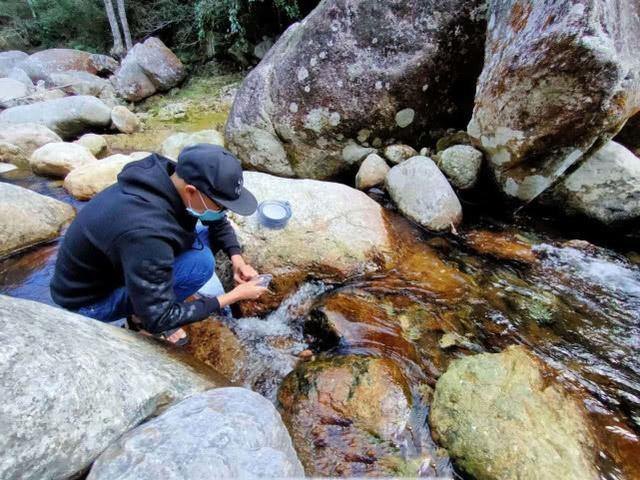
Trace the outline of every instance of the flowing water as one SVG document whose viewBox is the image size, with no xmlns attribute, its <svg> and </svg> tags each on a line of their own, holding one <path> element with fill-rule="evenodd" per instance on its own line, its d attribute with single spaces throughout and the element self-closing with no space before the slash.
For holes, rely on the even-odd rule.
<svg viewBox="0 0 640 480">
<path fill-rule="evenodd" d="M 297 353 L 309 347 L 326 355 L 359 354 L 391 358 L 403 369 L 418 405 L 424 405 L 436 381 L 453 359 L 478 352 L 499 351 L 510 344 L 523 344 L 559 373 L 564 386 L 583 399 L 600 444 L 598 465 L 603 478 L 640 478 L 640 271 L 636 255 L 582 242 L 571 241 L 551 231 L 544 231 L 525 221 L 506 223 L 486 219 L 468 220 L 464 228 L 490 232 L 483 245 L 469 241 L 473 235 L 466 231 L 457 236 L 434 237 L 414 227 L 390 211 L 388 221 L 399 241 L 398 257 L 384 272 L 348 279 L 339 285 L 305 284 L 266 319 L 250 318 L 233 320 L 228 324 L 244 345 L 251 347 L 244 382 L 275 401 L 278 384 L 297 362 Z M 48 290 L 58 244 L 54 242 L 0 261 L 0 293 L 51 303 Z M 436 451 L 426 424 L 427 408 L 416 408 L 412 415 L 413 435 L 398 439 L 408 457 L 418 451 Z M 18 172 L 11 172 L 1 178 L 79 206 L 57 184 Z M 441 458 L 435 474 L 452 474 L 447 460 Z"/>
</svg>

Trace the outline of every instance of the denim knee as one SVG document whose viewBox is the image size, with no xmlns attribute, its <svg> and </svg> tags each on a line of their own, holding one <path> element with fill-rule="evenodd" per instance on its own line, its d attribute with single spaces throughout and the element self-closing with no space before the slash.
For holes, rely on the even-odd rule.
<svg viewBox="0 0 640 480">
<path fill-rule="evenodd" d="M 174 289 L 180 300 L 185 299 L 196 292 L 211 278 L 214 273 L 215 267 L 215 260 L 211 250 L 205 247 L 199 250 L 191 249 L 183 253 L 177 257 L 174 266 Z"/>
</svg>

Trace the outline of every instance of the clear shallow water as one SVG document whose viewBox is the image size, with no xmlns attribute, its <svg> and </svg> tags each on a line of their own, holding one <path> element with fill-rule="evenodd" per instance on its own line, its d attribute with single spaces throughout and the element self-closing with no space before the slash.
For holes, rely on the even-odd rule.
<svg viewBox="0 0 640 480">
<path fill-rule="evenodd" d="M 640 478 L 640 267 L 616 251 L 586 244 L 566 243 L 566 237 L 525 226 L 486 223 L 482 226 L 531 242 L 537 260 L 531 264 L 498 259 L 495 255 L 479 254 L 460 238 L 433 238 L 391 215 L 391 224 L 397 229 L 404 245 L 398 252 L 398 262 L 383 273 L 345 280 L 341 286 L 329 288 L 318 284 L 306 284 L 265 319 L 252 318 L 233 320 L 229 325 L 249 351 L 245 383 L 274 400 L 280 380 L 297 364 L 297 353 L 309 346 L 333 354 L 351 353 L 390 357 L 403 368 L 416 400 L 426 395 L 453 358 L 484 351 L 498 351 L 512 343 L 524 344 L 560 373 L 565 386 L 583 398 L 601 443 L 599 463 L 603 478 Z M 0 261 L 0 293 L 50 303 L 48 285 L 53 271 L 57 242 L 53 242 Z M 20 172 L 10 172 L 1 178 L 81 207 L 54 182 Z M 417 427 L 414 436 L 400 439 L 408 456 L 434 449 L 425 422 L 427 409 L 416 408 L 412 421 Z M 341 335 L 340 341 L 312 327 L 318 315 L 331 318 Z M 440 473 L 449 473 L 448 461 L 442 457 Z"/>
</svg>

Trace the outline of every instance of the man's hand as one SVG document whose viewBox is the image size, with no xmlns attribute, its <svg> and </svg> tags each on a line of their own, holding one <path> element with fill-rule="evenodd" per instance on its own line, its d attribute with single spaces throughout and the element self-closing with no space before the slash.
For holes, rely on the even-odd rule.
<svg viewBox="0 0 640 480">
<path fill-rule="evenodd" d="M 247 282 L 251 279 L 258 275 L 258 274 L 254 268 L 245 262 L 241 255 L 237 254 L 231 257 L 233 268 L 234 280 L 236 285 L 243 284 Z"/>
</svg>

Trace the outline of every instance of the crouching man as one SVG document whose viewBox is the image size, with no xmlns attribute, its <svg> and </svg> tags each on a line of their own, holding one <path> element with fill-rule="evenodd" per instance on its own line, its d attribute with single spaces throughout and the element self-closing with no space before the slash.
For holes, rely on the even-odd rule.
<svg viewBox="0 0 640 480">
<path fill-rule="evenodd" d="M 148 333 L 164 333 L 169 340 L 175 342 L 186 336 L 179 327 L 204 319 L 238 300 L 259 298 L 267 289 L 258 285 L 257 272 L 244 261 L 235 233 L 225 215 L 227 209 L 242 215 L 250 215 L 256 210 L 256 198 L 244 187 L 240 162 L 230 153 L 220 146 L 201 144 L 183 149 L 176 163 L 156 154 L 127 165 L 119 175 L 117 182 L 97 195 L 81 209 L 65 235 L 58 256 L 51 288 L 52 299 L 60 306 L 88 317 L 107 322 L 133 316 Z M 215 276 L 213 251 L 222 250 L 231 258 L 237 287 L 225 294 L 220 285 L 217 295 L 202 296 L 191 302 L 184 301 L 206 284 L 221 285 Z"/>
</svg>

